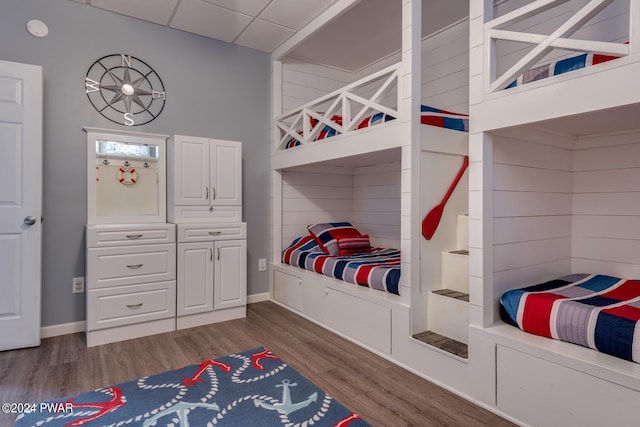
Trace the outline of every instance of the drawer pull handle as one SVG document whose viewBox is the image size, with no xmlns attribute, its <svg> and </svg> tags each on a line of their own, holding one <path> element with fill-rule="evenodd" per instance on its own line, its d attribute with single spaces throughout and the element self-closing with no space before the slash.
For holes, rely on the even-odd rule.
<svg viewBox="0 0 640 427">
<path fill-rule="evenodd" d="M 127 304 L 127 306 L 128 308 L 133 310 L 138 309 L 141 307 L 142 307 L 143 303 L 139 303 L 137 304 Z"/>
<path fill-rule="evenodd" d="M 129 239 L 138 239 L 142 237 L 144 235 L 142 234 L 138 234 L 134 235 L 127 235 L 125 236 Z"/>
<path fill-rule="evenodd" d="M 220 231 L 209 231 L 208 234 L 212 236 L 217 236 L 222 234 L 222 232 Z"/>
<path fill-rule="evenodd" d="M 127 268 L 134 269 L 138 269 L 142 267 L 144 265 L 142 264 L 138 264 L 134 265 L 127 265 Z"/>
</svg>

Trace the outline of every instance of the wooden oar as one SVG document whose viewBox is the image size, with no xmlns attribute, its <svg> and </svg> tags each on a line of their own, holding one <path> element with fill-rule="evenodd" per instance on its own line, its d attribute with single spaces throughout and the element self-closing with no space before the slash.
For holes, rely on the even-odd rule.
<svg viewBox="0 0 640 427">
<path fill-rule="evenodd" d="M 430 240 L 433 236 L 439 224 L 445 206 L 467 168 L 469 163 L 468 156 L 464 156 L 463 164 L 442 201 L 431 210 L 424 218 L 422 222 L 422 234 L 426 240 Z"/>
</svg>

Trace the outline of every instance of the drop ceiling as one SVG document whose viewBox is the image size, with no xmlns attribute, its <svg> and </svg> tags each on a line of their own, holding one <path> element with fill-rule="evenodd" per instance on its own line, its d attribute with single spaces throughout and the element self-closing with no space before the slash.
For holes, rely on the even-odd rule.
<svg viewBox="0 0 640 427">
<path fill-rule="evenodd" d="M 75 2 L 211 38 L 270 53 L 336 2 L 336 0 L 74 0 Z M 401 47 L 401 0 L 362 0 L 357 4 L 316 32 L 313 36 L 290 52 L 289 56 L 315 63 L 327 65 L 350 72 L 355 72 L 383 58 L 399 51 Z M 468 16 L 469 0 L 423 0 L 422 32 L 423 36 L 434 33 Z"/>
</svg>

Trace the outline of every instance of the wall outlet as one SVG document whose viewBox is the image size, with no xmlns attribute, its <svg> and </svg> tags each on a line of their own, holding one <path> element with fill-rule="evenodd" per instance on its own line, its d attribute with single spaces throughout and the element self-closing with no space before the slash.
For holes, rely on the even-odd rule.
<svg viewBox="0 0 640 427">
<path fill-rule="evenodd" d="M 261 271 L 265 271 L 267 270 L 267 266 L 266 259 L 264 258 L 260 258 L 258 261 L 258 270 Z"/>
<path fill-rule="evenodd" d="M 85 281 L 84 277 L 74 277 L 72 283 L 72 293 L 83 293 L 85 290 Z"/>
</svg>

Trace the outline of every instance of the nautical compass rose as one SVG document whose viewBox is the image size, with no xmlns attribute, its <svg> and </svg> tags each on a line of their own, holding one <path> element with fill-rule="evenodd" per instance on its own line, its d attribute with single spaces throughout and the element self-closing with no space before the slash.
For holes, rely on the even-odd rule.
<svg viewBox="0 0 640 427">
<path fill-rule="evenodd" d="M 119 54 L 105 56 L 97 60 L 89 69 L 85 78 L 85 91 L 91 103 L 98 112 L 111 121 L 120 124 L 131 126 L 146 124 L 155 119 L 162 111 L 166 98 L 166 93 L 162 81 L 157 73 L 147 64 L 143 61 L 130 55 Z"/>
</svg>

